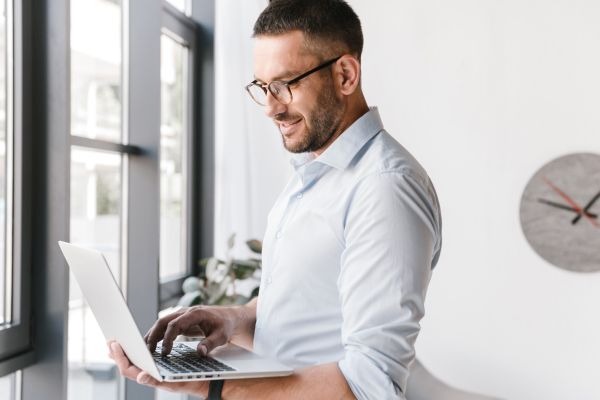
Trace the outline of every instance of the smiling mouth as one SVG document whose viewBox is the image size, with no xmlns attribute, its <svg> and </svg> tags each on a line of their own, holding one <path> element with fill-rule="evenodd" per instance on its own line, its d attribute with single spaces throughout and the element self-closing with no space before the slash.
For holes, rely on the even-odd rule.
<svg viewBox="0 0 600 400">
<path fill-rule="evenodd" d="M 302 120 L 302 118 L 292 122 L 285 122 L 281 121 L 277 123 L 279 123 L 279 127 L 282 134 L 287 135 L 291 133 L 294 129 Z"/>
<path fill-rule="evenodd" d="M 300 122 L 302 120 L 300 119 L 297 120 L 292 122 L 283 122 L 283 121 L 279 123 L 281 127 L 287 128 L 296 124 Z"/>
</svg>

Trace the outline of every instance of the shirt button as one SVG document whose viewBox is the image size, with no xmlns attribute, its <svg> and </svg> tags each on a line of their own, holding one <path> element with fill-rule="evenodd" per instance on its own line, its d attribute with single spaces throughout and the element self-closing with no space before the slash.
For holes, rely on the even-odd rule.
<svg viewBox="0 0 600 400">
<path fill-rule="evenodd" d="M 280 231 L 279 230 L 276 234 L 276 238 L 279 239 L 282 237 L 282 232 Z"/>
<path fill-rule="evenodd" d="M 267 281 L 267 284 L 271 284 L 272 282 L 272 278 L 273 277 L 269 276 L 266 281 Z"/>
<path fill-rule="evenodd" d="M 298 200 L 302 199 L 303 195 L 302 191 L 301 193 L 298 194 L 297 197 Z"/>
</svg>

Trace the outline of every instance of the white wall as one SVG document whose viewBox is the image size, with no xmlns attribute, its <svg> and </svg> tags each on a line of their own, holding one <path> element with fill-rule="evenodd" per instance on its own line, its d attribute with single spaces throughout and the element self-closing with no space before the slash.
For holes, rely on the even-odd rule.
<svg viewBox="0 0 600 400">
<path fill-rule="evenodd" d="M 254 79 L 253 74 L 252 43 L 251 36 L 253 23 L 260 12 L 267 4 L 267 0 L 220 0 L 215 2 L 216 8 L 215 25 L 216 147 L 215 252 L 222 257 L 225 252 L 227 239 L 234 232 L 237 236 L 238 252 L 245 249 L 243 243 L 250 238 L 261 239 L 265 229 L 266 216 L 278 193 L 291 173 L 285 152 L 282 148 L 280 136 L 272 123 L 263 114 L 263 110 L 252 101 L 244 90 L 245 85 Z"/>
<path fill-rule="evenodd" d="M 599 399 L 600 391 L 600 274 L 573 274 L 547 264 L 530 249 L 520 230 L 518 214 L 521 192 L 531 175 L 542 165 L 557 156 L 580 151 L 600 153 L 600 2 L 589 0 L 445 0 L 395 1 L 349 0 L 362 19 L 366 46 L 363 58 L 363 85 L 370 105 L 378 105 L 387 130 L 412 151 L 429 172 L 438 190 L 444 218 L 444 247 L 429 290 L 426 315 L 417 345 L 418 356 L 435 374 L 453 385 L 513 400 L 550 399 Z M 253 140 L 268 139 L 252 146 L 260 148 L 260 158 L 253 159 L 253 207 L 247 208 L 254 222 L 245 225 L 246 233 L 259 237 L 264 229 L 265 205 L 271 202 L 284 181 L 286 165 L 276 131 L 261 125 L 260 132 L 252 131 Z M 246 111 L 258 120 L 260 110 Z M 246 20 L 246 32 L 250 32 L 253 20 Z M 271 173 L 261 180 L 259 171 Z M 250 81 L 252 69 L 244 71 Z M 222 223 L 221 233 L 230 229 Z"/>
<path fill-rule="evenodd" d="M 534 172 L 546 162 L 565 153 L 583 151 L 600 152 L 600 1 L 519 0 L 487 1 L 478 0 L 373 2 L 366 0 L 352 0 L 352 4 L 363 21 L 365 34 L 364 86 L 369 103 L 379 105 L 386 128 L 424 164 L 438 188 L 444 219 L 444 245 L 441 259 L 431 283 L 422 333 L 418 341 L 418 356 L 437 375 L 458 386 L 513 399 L 600 399 L 600 274 L 579 274 L 566 272 L 547 264 L 530 249 L 520 230 L 518 214 L 521 191 Z"/>
</svg>

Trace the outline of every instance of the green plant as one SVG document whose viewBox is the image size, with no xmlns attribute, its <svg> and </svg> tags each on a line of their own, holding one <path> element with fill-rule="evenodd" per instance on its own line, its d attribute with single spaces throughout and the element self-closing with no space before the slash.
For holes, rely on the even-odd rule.
<svg viewBox="0 0 600 400">
<path fill-rule="evenodd" d="M 179 301 L 178 306 L 189 306 L 202 304 L 213 305 L 243 304 L 258 294 L 259 281 L 258 277 L 262 264 L 260 256 L 262 252 L 262 242 L 255 239 L 246 241 L 246 245 L 257 256 L 246 259 L 235 259 L 232 254 L 235 243 L 235 233 L 228 238 L 226 256 L 224 260 L 214 257 L 202 259 L 198 263 L 201 268 L 200 275 L 187 278 L 184 282 L 182 287 L 184 294 Z M 245 295 L 239 293 L 236 286 L 243 284 L 247 288 L 249 284 L 252 289 Z"/>
</svg>

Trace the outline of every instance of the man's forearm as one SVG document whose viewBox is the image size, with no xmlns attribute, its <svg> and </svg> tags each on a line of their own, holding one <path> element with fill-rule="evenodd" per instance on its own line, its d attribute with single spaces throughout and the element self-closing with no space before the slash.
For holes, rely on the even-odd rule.
<svg viewBox="0 0 600 400">
<path fill-rule="evenodd" d="M 246 304 L 242 306 L 234 307 L 239 322 L 239 326 L 231 339 L 233 343 L 249 350 L 253 349 L 253 341 L 256 322 L 256 310 L 258 297 L 256 297 Z"/>
<path fill-rule="evenodd" d="M 256 379 L 241 379 L 227 380 L 223 388 L 222 395 L 223 400 L 236 400 L 240 399 L 249 400 L 257 399 L 266 400 L 278 400 L 282 399 L 291 400 L 320 399 L 343 400 L 355 398 L 347 383 L 345 378 L 339 369 L 336 362 L 305 368 L 295 371 L 293 375 L 285 377 Z M 207 397 L 206 385 L 202 385 L 199 389 L 199 395 Z"/>
<path fill-rule="evenodd" d="M 226 380 L 221 393 L 222 400 L 236 400 L 240 399 L 249 400 L 279 400 L 283 399 L 290 400 L 328 399 L 335 400 L 356 400 L 344 376 L 339 369 L 336 363 L 330 363 L 296 370 L 293 375 L 279 378 L 237 379 Z M 208 381 L 190 381 L 183 382 L 156 383 L 155 386 L 163 389 L 208 398 Z"/>
<path fill-rule="evenodd" d="M 330 363 L 296 370 L 293 375 L 284 377 L 257 379 L 243 379 L 227 380 L 223 389 L 222 396 L 223 400 L 252 399 L 270 400 L 289 399 L 326 399 L 343 400 L 355 398 L 344 376 L 339 369 L 337 363 Z M 240 333 L 235 335 L 231 340 L 236 344 L 248 349 L 252 349 L 256 317 L 257 298 L 254 299 L 237 310 L 244 322 L 241 327 Z M 206 397 L 205 386 L 199 394 Z"/>
</svg>

